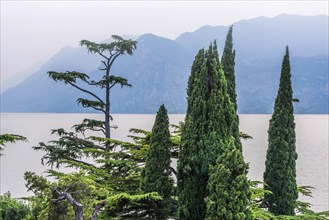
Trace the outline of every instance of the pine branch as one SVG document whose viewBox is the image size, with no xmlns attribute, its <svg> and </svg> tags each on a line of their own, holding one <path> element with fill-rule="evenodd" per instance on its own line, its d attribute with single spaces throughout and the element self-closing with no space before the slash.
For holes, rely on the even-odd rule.
<svg viewBox="0 0 329 220">
<path fill-rule="evenodd" d="M 80 87 L 73 83 L 69 82 L 70 85 L 76 88 L 81 91 L 86 93 L 89 94 L 94 97 L 100 102 L 104 105 L 105 105 L 105 102 L 95 94 L 94 93 L 84 89 Z"/>
</svg>

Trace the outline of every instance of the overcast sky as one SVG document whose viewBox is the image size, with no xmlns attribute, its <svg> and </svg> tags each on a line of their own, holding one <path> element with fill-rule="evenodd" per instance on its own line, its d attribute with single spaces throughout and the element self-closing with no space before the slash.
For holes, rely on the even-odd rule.
<svg viewBox="0 0 329 220">
<path fill-rule="evenodd" d="M 72 46 L 76 47 L 81 39 L 86 39 L 98 42 L 108 38 L 113 34 L 127 34 L 140 35 L 146 33 L 151 33 L 172 39 L 187 31 L 191 32 L 204 25 L 229 25 L 240 20 L 253 18 L 261 16 L 273 17 L 282 13 L 304 15 L 328 15 L 328 1 L 277 1 L 177 1 L 49 1 L 1 1 L 1 82 L 37 63 L 47 60 L 65 46 Z"/>
</svg>

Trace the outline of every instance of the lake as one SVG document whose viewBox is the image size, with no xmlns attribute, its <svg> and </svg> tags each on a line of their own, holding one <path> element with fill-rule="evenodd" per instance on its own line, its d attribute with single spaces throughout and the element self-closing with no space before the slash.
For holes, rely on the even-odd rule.
<svg viewBox="0 0 329 220">
<path fill-rule="evenodd" d="M 56 138 L 50 136 L 50 130 L 54 128 L 63 128 L 68 129 L 74 124 L 80 123 L 83 118 L 89 118 L 102 119 L 102 115 L 92 114 L 65 114 L 1 113 L 1 134 L 8 133 L 20 134 L 28 138 L 29 142 L 18 142 L 15 144 L 7 144 L 6 149 L 1 153 L 5 154 L 0 159 L 0 194 L 10 191 L 13 197 L 20 197 L 30 195 L 26 190 L 23 175 L 25 171 L 32 171 L 40 174 L 48 168 L 41 165 L 42 152 L 37 152 L 32 150 L 32 146 L 36 145 L 41 141 L 45 142 Z M 298 185 L 306 185 L 315 187 L 313 194 L 313 198 L 302 198 L 302 200 L 310 202 L 313 206 L 313 210 L 320 211 L 329 210 L 328 203 L 328 126 L 328 115 L 295 115 L 298 159 L 297 162 L 297 179 Z M 265 168 L 265 162 L 267 146 L 267 132 L 271 115 L 240 115 L 240 130 L 252 136 L 252 140 L 242 141 L 245 161 L 249 163 L 249 178 L 253 180 L 262 180 L 263 173 Z M 128 140 L 127 135 L 130 128 L 138 128 L 151 130 L 156 115 L 119 115 L 114 115 L 114 124 L 118 125 L 119 129 L 111 131 L 113 139 Z M 184 120 L 184 115 L 169 115 L 170 123 L 175 124 Z"/>
</svg>

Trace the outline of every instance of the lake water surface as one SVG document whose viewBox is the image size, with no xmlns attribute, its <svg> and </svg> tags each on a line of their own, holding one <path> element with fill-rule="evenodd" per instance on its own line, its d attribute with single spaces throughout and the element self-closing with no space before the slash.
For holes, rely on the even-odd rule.
<svg viewBox="0 0 329 220">
<path fill-rule="evenodd" d="M 0 157 L 0 194 L 10 191 L 13 197 L 20 197 L 30 195 L 26 190 L 23 175 L 25 171 L 32 171 L 40 174 L 48 168 L 41 165 L 42 152 L 37 152 L 32 150 L 32 146 L 36 145 L 41 141 L 45 142 L 54 139 L 50 134 L 51 129 L 62 127 L 68 129 L 74 124 L 80 123 L 83 118 L 89 118 L 102 119 L 102 115 L 92 114 L 46 114 L 4 113 L 0 113 L 1 128 L 1 134 L 8 133 L 20 134 L 28 138 L 29 142 L 19 142 L 15 144 L 7 144 L 6 148 L 3 152 L 4 156 Z M 328 115 L 295 115 L 298 159 L 297 162 L 297 179 L 298 185 L 306 185 L 316 187 L 313 191 L 313 198 L 301 198 L 311 203 L 314 210 L 319 211 L 329 210 L 328 203 L 328 138 Z M 265 162 L 267 146 L 267 133 L 269 122 L 271 115 L 240 115 L 240 130 L 252 136 L 252 140 L 243 141 L 243 150 L 245 161 L 249 163 L 249 178 L 253 180 L 262 180 L 263 173 L 265 168 Z M 111 131 L 113 139 L 128 140 L 127 136 L 129 128 L 138 128 L 151 130 L 156 115 L 120 115 L 114 115 L 114 124 L 118 125 L 119 129 Z M 180 121 L 184 121 L 184 115 L 169 115 L 170 123 L 176 124 Z"/>
</svg>

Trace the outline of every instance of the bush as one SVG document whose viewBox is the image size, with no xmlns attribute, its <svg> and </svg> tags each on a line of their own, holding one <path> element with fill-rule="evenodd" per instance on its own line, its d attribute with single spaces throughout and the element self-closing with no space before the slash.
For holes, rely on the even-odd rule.
<svg viewBox="0 0 329 220">
<path fill-rule="evenodd" d="M 17 199 L 11 198 L 11 196 L 10 192 L 8 192 L 0 196 L 0 219 L 3 220 L 20 220 L 26 217 L 30 211 L 29 206 L 23 202 Z"/>
</svg>

